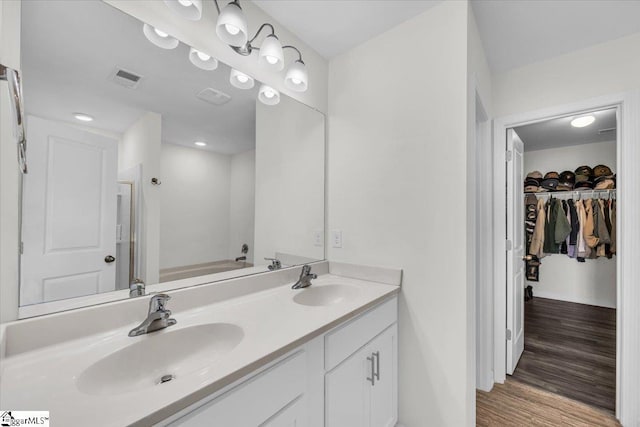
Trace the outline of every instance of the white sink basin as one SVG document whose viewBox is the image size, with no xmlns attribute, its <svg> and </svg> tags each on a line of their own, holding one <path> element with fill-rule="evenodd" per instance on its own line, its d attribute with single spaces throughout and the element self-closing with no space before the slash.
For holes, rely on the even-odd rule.
<svg viewBox="0 0 640 427">
<path fill-rule="evenodd" d="M 95 395 L 110 395 L 136 391 L 157 386 L 161 387 L 168 386 L 168 383 L 159 384 L 162 376 L 174 376 L 171 380 L 175 381 L 201 370 L 209 368 L 214 362 L 237 346 L 243 338 L 244 334 L 242 328 L 236 325 L 224 323 L 210 323 L 171 330 L 171 328 L 138 337 L 134 343 L 102 358 L 87 368 L 77 379 L 76 383 L 79 390 L 85 393 Z"/>
<path fill-rule="evenodd" d="M 293 299 L 296 303 L 309 306 L 324 306 L 342 303 L 354 298 L 359 294 L 359 289 L 353 286 L 340 284 L 329 284 L 325 285 L 312 285 L 309 287 L 302 290 L 296 290 L 297 293 Z"/>
</svg>

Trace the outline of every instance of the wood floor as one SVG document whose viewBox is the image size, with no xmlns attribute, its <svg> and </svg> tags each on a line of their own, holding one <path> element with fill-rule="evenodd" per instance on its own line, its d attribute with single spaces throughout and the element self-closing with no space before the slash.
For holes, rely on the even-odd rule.
<svg viewBox="0 0 640 427">
<path fill-rule="evenodd" d="M 490 393 L 478 391 L 476 399 L 476 425 L 482 427 L 564 426 L 575 427 L 597 426 L 602 427 L 619 427 L 620 425 L 612 414 L 574 400 L 517 381 L 510 378 L 503 384 L 495 384 Z"/>
<path fill-rule="evenodd" d="M 511 379 L 518 381 L 615 413 L 616 365 L 615 355 L 616 349 L 616 310 L 612 309 L 541 298 L 537 297 L 525 304 L 525 351 Z"/>
</svg>

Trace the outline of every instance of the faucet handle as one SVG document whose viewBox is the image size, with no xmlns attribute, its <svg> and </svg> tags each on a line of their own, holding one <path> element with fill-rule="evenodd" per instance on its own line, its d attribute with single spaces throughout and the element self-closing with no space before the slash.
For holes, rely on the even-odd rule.
<svg viewBox="0 0 640 427">
<path fill-rule="evenodd" d="M 308 276 L 311 271 L 311 266 L 310 266 L 306 264 L 302 266 L 301 276 Z"/>
<path fill-rule="evenodd" d="M 149 307 L 149 313 L 160 311 L 165 311 L 165 305 L 170 298 L 171 300 L 171 296 L 167 294 L 157 294 L 152 296 L 150 300 Z"/>
</svg>

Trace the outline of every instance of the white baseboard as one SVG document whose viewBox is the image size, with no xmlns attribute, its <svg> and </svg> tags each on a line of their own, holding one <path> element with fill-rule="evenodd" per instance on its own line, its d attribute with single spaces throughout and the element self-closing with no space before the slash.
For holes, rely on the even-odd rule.
<svg viewBox="0 0 640 427">
<path fill-rule="evenodd" d="M 537 297 L 576 303 L 596 306 L 616 309 L 616 305 L 599 299 L 591 298 L 585 297 L 587 298 L 568 296 L 551 292 L 536 291 L 534 287 L 534 299 Z"/>
</svg>

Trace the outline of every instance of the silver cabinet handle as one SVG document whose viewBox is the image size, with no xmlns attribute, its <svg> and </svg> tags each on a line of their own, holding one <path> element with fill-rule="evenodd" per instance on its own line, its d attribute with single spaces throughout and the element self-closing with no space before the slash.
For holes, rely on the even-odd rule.
<svg viewBox="0 0 640 427">
<path fill-rule="evenodd" d="M 372 357 L 375 358 L 376 363 L 376 367 L 374 375 L 375 375 L 375 379 L 379 381 L 380 379 L 380 355 L 379 351 L 377 351 L 372 353 Z"/>
<path fill-rule="evenodd" d="M 26 137 L 24 121 L 24 111 L 21 81 L 18 71 L 0 64 L 0 80 L 5 80 L 8 82 L 9 92 L 11 99 L 11 107 L 15 120 L 15 133 L 17 138 L 18 152 L 18 161 L 20 170 L 23 174 L 27 174 L 26 149 Z"/>
<path fill-rule="evenodd" d="M 371 377 L 367 377 L 366 379 L 371 382 L 372 386 L 375 385 L 375 370 L 373 352 L 371 357 L 367 357 L 367 362 L 368 360 L 371 364 Z"/>
</svg>

